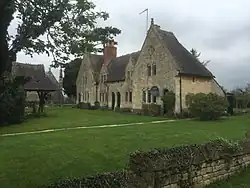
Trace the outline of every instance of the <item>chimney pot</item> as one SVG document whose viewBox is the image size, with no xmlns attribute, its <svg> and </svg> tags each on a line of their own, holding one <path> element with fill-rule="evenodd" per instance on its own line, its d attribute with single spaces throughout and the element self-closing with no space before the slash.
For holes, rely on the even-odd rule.
<svg viewBox="0 0 250 188">
<path fill-rule="evenodd" d="M 110 60 L 117 57 L 117 49 L 115 45 L 118 43 L 116 42 L 112 39 L 113 40 L 109 40 L 104 47 L 104 55 L 103 53 L 104 60 L 104 64 L 107 65 L 109 65 L 107 64 L 111 61 Z"/>
</svg>

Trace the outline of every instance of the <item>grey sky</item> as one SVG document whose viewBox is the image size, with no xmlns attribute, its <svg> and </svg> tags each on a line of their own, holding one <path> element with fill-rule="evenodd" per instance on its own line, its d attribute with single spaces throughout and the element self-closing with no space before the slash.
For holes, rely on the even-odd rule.
<svg viewBox="0 0 250 188">
<path fill-rule="evenodd" d="M 139 50 L 145 37 L 146 21 L 146 15 L 139 15 L 140 12 L 146 8 L 149 8 L 149 17 L 155 18 L 155 23 L 161 26 L 161 28 L 173 32 L 182 44 L 188 49 L 194 48 L 202 53 L 201 60 L 211 60 L 208 67 L 214 74 L 217 78 L 218 82 L 224 86 L 230 89 L 250 82 L 250 55 L 249 51 L 250 47 L 250 13 L 249 9 L 250 5 L 250 0 L 212 0 L 208 1 L 192 0 L 176 0 L 172 1 L 168 0 L 128 0 L 124 1 L 110 0 L 94 0 L 98 10 L 104 10 L 110 13 L 110 19 L 102 24 L 115 26 L 122 30 L 122 34 L 116 38 L 118 45 L 118 55 L 120 55 Z M 48 70 L 51 60 L 46 55 L 36 56 L 32 59 L 21 53 L 18 56 L 18 61 L 30 63 L 43 63 Z M 58 70 L 52 70 L 58 76 Z"/>
</svg>

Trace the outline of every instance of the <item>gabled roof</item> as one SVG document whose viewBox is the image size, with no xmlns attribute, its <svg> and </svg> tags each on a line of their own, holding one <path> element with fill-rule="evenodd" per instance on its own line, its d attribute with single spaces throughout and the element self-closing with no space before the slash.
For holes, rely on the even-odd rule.
<svg viewBox="0 0 250 188">
<path fill-rule="evenodd" d="M 61 91 L 59 83 L 52 72 L 51 71 L 50 69 L 47 73 L 46 71 L 46 75 L 50 80 L 50 81 L 58 87 L 58 89 L 54 92 L 51 94 L 51 100 L 54 102 L 62 102 L 60 101 L 64 99 L 64 97 L 62 91 Z"/>
<path fill-rule="evenodd" d="M 35 65 L 33 64 L 28 64 L 13 62 L 12 65 L 12 74 L 15 76 L 22 76 L 31 79 L 25 84 L 24 85 L 24 89 L 27 91 L 54 91 L 58 89 L 58 86 L 51 82 L 49 78 L 46 76 L 44 68 L 44 65 L 40 64 Z"/>
<path fill-rule="evenodd" d="M 203 65 L 181 44 L 179 42 L 173 33 L 157 28 L 158 33 L 160 38 L 163 42 L 163 43 L 170 52 L 172 55 L 176 60 L 178 68 L 179 69 L 181 74 L 194 75 L 199 76 L 210 77 L 214 77 L 212 73 Z"/>
<path fill-rule="evenodd" d="M 139 57 L 140 53 L 140 51 L 124 55 L 116 58 L 112 60 L 111 61 L 108 66 L 108 75 L 107 82 L 125 81 L 125 71 L 131 57 L 136 62 Z"/>
<path fill-rule="evenodd" d="M 99 76 L 103 63 L 103 55 L 89 54 L 89 58 L 94 72 L 94 78 L 96 81 L 97 82 L 98 82 Z"/>
</svg>

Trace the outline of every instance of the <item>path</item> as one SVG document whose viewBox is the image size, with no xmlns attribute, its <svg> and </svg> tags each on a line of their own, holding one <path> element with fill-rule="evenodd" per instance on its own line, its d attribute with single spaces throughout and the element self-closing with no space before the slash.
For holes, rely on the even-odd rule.
<svg viewBox="0 0 250 188">
<path fill-rule="evenodd" d="M 9 137 L 13 136 L 28 135 L 36 134 L 49 133 L 54 132 L 67 131 L 71 130 L 88 129 L 105 128 L 120 127 L 136 125 L 153 124 L 157 124 L 162 123 L 173 122 L 177 120 L 161 120 L 163 121 L 159 121 L 143 122 L 136 123 L 118 124 L 109 125 L 91 126 L 88 127 L 84 126 L 79 127 L 65 128 L 52 129 L 42 130 L 26 132 L 10 133 L 5 134 L 1 134 L 0 137 Z"/>
</svg>

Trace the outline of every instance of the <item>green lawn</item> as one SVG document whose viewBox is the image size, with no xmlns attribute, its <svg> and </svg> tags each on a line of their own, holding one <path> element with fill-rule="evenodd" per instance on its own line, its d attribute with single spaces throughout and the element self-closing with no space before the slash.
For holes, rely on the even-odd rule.
<svg viewBox="0 0 250 188">
<path fill-rule="evenodd" d="M 0 162 L 0 183 L 1 187 L 8 188 L 18 187 L 19 188 L 34 187 L 56 181 L 62 178 L 83 176 L 108 171 L 114 171 L 122 168 L 127 164 L 129 154 L 137 149 L 146 150 L 157 147 L 172 147 L 183 144 L 200 143 L 213 139 L 219 136 L 231 139 L 240 139 L 244 137 L 245 131 L 250 130 L 250 117 L 246 116 L 241 116 L 215 122 L 210 122 L 188 121 L 184 120 L 170 123 L 137 125 L 133 126 L 94 129 L 72 130 L 61 132 L 53 132 L 44 134 L 28 135 L 24 135 L 12 137 L 0 137 Z M 74 127 L 75 126 L 88 126 L 106 124 L 134 122 L 155 120 L 160 118 L 155 118 L 136 116 L 129 116 L 111 112 L 93 111 L 86 111 L 69 108 L 59 108 L 48 111 L 50 116 L 46 118 L 31 120 L 19 126 L 7 127 L 1 129 L 0 134 L 14 132 L 18 132 L 34 130 L 42 130 L 46 128 Z"/>
<path fill-rule="evenodd" d="M 128 123 L 141 122 L 145 122 L 162 119 L 163 118 L 155 118 L 142 116 L 132 115 L 126 115 L 119 113 L 115 113 L 111 111 L 104 111 L 84 110 L 80 110 L 75 108 L 67 107 L 61 108 L 50 108 L 46 109 L 48 116 L 47 118 L 36 119 L 30 120 L 21 125 L 17 125 L 6 127 L 0 128 L 0 133 L 4 133 L 23 132 L 41 130 L 49 129 L 64 128 L 76 127 L 83 126 L 96 126 L 106 124 L 115 124 Z"/>
</svg>

